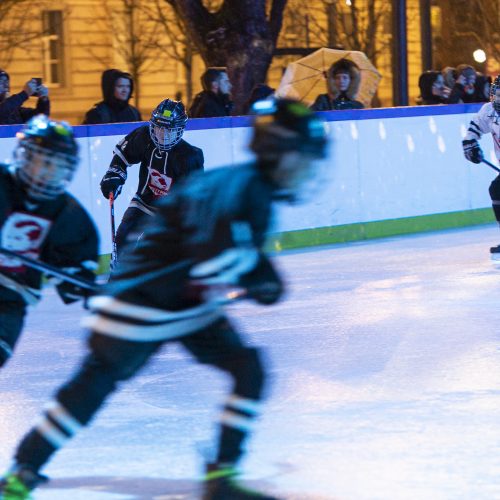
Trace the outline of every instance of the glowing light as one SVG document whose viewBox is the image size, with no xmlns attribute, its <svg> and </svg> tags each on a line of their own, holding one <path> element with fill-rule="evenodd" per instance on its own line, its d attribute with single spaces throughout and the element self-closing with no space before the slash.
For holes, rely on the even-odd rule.
<svg viewBox="0 0 500 500">
<path fill-rule="evenodd" d="M 429 126 L 430 130 L 434 135 L 437 131 L 437 126 L 436 122 L 433 117 L 430 117 L 429 122 Z"/>
<path fill-rule="evenodd" d="M 408 134 L 407 137 L 407 146 L 409 151 L 412 152 L 415 150 L 415 144 L 412 136 Z"/>
<path fill-rule="evenodd" d="M 351 6 L 352 4 L 351 0 L 345 0 L 345 3 L 347 6 Z"/>
<path fill-rule="evenodd" d="M 481 49 L 478 49 L 473 52 L 473 57 L 476 62 L 481 63 L 485 62 L 486 60 L 486 55 L 485 51 Z"/>
<path fill-rule="evenodd" d="M 446 146 L 443 138 L 440 134 L 438 137 L 438 148 L 441 153 L 444 153 L 446 150 Z"/>
<path fill-rule="evenodd" d="M 380 121 L 379 124 L 379 134 L 381 139 L 384 140 L 386 139 L 387 135 L 385 127 L 382 121 Z"/>
<path fill-rule="evenodd" d="M 350 126 L 351 132 L 351 137 L 355 140 L 357 140 L 359 136 L 358 131 L 358 130 L 355 123 L 351 122 L 351 128 Z"/>
</svg>

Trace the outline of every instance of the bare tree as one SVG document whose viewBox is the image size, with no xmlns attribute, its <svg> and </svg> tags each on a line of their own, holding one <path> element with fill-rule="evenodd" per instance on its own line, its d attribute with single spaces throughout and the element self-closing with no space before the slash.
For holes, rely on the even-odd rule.
<svg viewBox="0 0 500 500">
<path fill-rule="evenodd" d="M 29 51 L 33 49 L 33 40 L 40 40 L 44 33 L 41 23 L 34 15 L 27 15 L 27 12 L 31 12 L 33 8 L 33 4 L 27 0 L 0 0 L 0 63 L 2 67 L 7 67 L 12 60 L 15 49 L 22 49 Z M 39 3 L 35 12 L 39 11 L 41 4 Z"/>
<path fill-rule="evenodd" d="M 434 39 L 438 54 L 437 58 L 442 65 L 453 66 L 462 63 L 474 63 L 472 56 L 473 49 L 482 48 L 489 57 L 497 61 L 500 59 L 500 8 L 498 0 L 472 0 L 465 2 L 461 0 L 442 0 L 437 4 L 441 11 L 441 30 Z"/>
<path fill-rule="evenodd" d="M 280 42 L 285 46 L 291 46 L 290 41 L 303 47 L 314 46 L 323 46 L 328 47 L 341 46 L 349 50 L 363 51 L 371 61 L 375 64 L 379 54 L 387 49 L 391 38 L 382 36 L 383 24 L 389 18 L 391 10 L 390 2 L 381 2 L 377 0 L 365 0 L 361 2 L 354 0 L 347 2 L 338 2 L 334 0 L 323 0 L 316 2 L 307 3 L 302 0 L 290 0 L 285 13 L 285 19 Z"/>
<path fill-rule="evenodd" d="M 242 112 L 250 91 L 255 84 L 264 82 L 269 67 L 271 63 L 276 42 L 282 25 L 283 15 L 287 0 L 222 0 L 216 4 L 195 0 L 165 0 L 174 10 L 183 25 L 185 31 L 196 47 L 207 66 L 226 66 L 233 86 L 233 96 L 236 112 Z"/>
<path fill-rule="evenodd" d="M 184 69 L 185 87 L 185 102 L 191 102 L 193 91 L 192 73 L 193 57 L 197 50 L 193 43 L 186 34 L 179 18 L 173 9 L 170 5 L 166 5 L 164 0 L 150 0 L 149 4 L 142 5 L 147 18 L 158 27 L 158 34 L 163 35 L 152 42 L 156 49 L 164 53 L 170 60 L 174 60 L 180 63 Z"/>
<path fill-rule="evenodd" d="M 104 21 L 107 30 L 114 38 L 113 50 L 124 63 L 127 70 L 132 76 L 135 85 L 134 100 L 136 107 L 140 107 L 141 87 L 141 76 L 147 72 L 151 72 L 151 67 L 159 61 L 167 59 L 167 55 L 158 41 L 159 24 L 150 18 L 150 9 L 153 4 L 148 0 L 150 5 L 145 9 L 146 2 L 139 0 L 103 0 L 102 4 L 105 14 Z M 109 63 L 108 59 L 97 53 L 90 48 L 92 55 L 106 67 Z"/>
</svg>

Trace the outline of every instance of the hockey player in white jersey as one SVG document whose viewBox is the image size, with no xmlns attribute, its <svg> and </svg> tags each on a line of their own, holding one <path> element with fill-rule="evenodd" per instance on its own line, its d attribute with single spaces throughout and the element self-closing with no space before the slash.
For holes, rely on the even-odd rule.
<svg viewBox="0 0 500 500">
<path fill-rule="evenodd" d="M 500 162 L 500 74 L 495 79 L 491 87 L 490 94 L 490 102 L 484 104 L 477 114 L 473 117 L 470 123 L 465 137 L 462 142 L 465 158 L 474 163 L 478 164 L 483 161 L 484 155 L 478 141 L 484 133 L 491 133 L 493 140 L 496 157 Z M 490 196 L 495 217 L 500 227 L 500 174 L 491 183 L 489 189 Z M 493 260 L 500 260 L 500 245 L 489 248 Z"/>
</svg>

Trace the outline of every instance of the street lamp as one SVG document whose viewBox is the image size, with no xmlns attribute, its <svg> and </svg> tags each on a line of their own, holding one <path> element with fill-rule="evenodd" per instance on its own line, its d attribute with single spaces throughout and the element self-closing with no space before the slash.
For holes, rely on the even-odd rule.
<svg viewBox="0 0 500 500">
<path fill-rule="evenodd" d="M 476 49 L 473 53 L 473 57 L 476 62 L 480 63 L 484 63 L 486 60 L 486 54 L 484 50 L 480 49 Z"/>
</svg>

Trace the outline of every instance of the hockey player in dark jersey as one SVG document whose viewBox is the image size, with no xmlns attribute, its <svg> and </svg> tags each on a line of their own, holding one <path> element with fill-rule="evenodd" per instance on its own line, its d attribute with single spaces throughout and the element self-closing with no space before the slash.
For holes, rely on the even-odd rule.
<svg viewBox="0 0 500 500">
<path fill-rule="evenodd" d="M 143 223 L 141 219 L 146 215 L 150 216 L 154 214 L 154 202 L 168 194 L 173 185 L 195 171 L 204 169 L 204 159 L 202 150 L 191 145 L 182 139 L 188 117 L 183 104 L 179 101 L 167 99 L 159 104 L 152 113 L 149 124 L 141 126 L 130 133 L 116 145 L 111 163 L 100 184 L 103 195 L 108 198 L 112 192 L 116 198 L 127 178 L 127 167 L 140 162 L 139 181 L 137 191 L 123 217 L 116 234 L 116 242 L 118 253 L 120 253 L 129 235 L 131 240 L 136 240 L 142 232 Z"/>
<path fill-rule="evenodd" d="M 75 376 L 60 388 L 41 422 L 23 438 L 15 454 L 15 464 L 3 479 L 3 500 L 24 499 L 34 487 L 44 479 L 38 471 L 81 427 L 87 424 L 120 382 L 133 376 L 165 342 L 179 342 L 201 363 L 210 365 L 226 372 L 233 380 L 232 393 L 227 397 L 219 422 L 219 438 L 216 460 L 207 465 L 203 488 L 203 500 L 222 500 L 277 499 L 241 487 L 235 479 L 237 464 L 242 456 L 244 443 L 259 412 L 266 375 L 258 349 L 247 346 L 225 316 L 219 299 L 212 295 L 220 288 L 229 287 L 228 297 L 237 290 L 246 290 L 246 297 L 266 305 L 276 303 L 283 291 L 283 284 L 271 261 L 261 250 L 270 220 L 272 202 L 277 199 L 296 200 L 306 180 L 314 176 L 314 162 L 325 155 L 326 141 L 324 125 L 307 107 L 295 101 L 277 100 L 267 113 L 256 117 L 251 147 L 257 158 L 254 164 L 215 169 L 192 177 L 158 203 L 158 212 L 147 224 L 143 236 L 133 251 L 124 253 L 113 280 L 105 286 L 103 293 L 88 301 L 93 314 L 84 321 L 92 332 L 89 340 L 90 352 Z"/>
<path fill-rule="evenodd" d="M 10 166 L 0 165 L 0 243 L 3 248 L 57 267 L 64 268 L 71 273 L 87 279 L 92 279 L 97 265 L 98 240 L 96 230 L 91 220 L 78 201 L 65 191 L 76 170 L 78 164 L 77 145 L 70 127 L 62 122 L 51 121 L 44 115 L 38 115 L 30 120 L 20 134 L 14 161 Z M 17 259 L 0 254 L 0 366 L 4 365 L 11 355 L 22 329 L 27 307 L 36 303 L 41 295 L 41 272 L 25 266 Z M 71 302 L 80 297 L 85 291 L 67 283 L 60 283 L 57 288 L 64 302 Z"/>
</svg>

